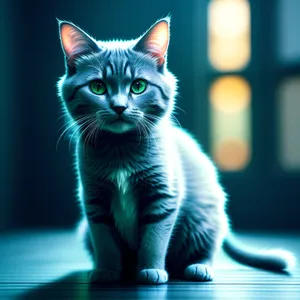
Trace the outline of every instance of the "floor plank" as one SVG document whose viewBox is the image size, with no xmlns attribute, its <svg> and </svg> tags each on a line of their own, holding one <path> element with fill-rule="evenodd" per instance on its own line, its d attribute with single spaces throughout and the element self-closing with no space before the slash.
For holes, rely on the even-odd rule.
<svg viewBox="0 0 300 300">
<path fill-rule="evenodd" d="M 121 285 L 91 287 L 88 283 L 88 275 L 92 265 L 76 237 L 73 231 L 59 230 L 61 231 L 33 231 L 13 232 L 0 235 L 0 299 L 75 299 L 79 300 L 96 299 L 154 299 L 158 300 L 177 299 L 238 299 L 242 300 L 253 299 L 300 299 L 300 270 L 299 265 L 291 276 L 257 270 L 240 265 L 230 259 L 222 252 L 218 255 L 215 265 L 215 280 L 210 283 L 197 283 L 173 281 L 167 285 L 150 287 L 144 286 L 119 286 Z M 300 253 L 300 235 L 294 234 L 239 233 L 238 236 L 240 240 L 252 246 L 263 248 L 275 247 L 280 248 L 286 248 L 293 251 L 296 255 Z"/>
</svg>

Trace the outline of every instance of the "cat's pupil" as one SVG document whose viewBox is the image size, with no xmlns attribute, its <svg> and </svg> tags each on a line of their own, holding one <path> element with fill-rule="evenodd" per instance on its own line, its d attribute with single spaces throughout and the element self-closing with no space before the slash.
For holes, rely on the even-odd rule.
<svg viewBox="0 0 300 300">
<path fill-rule="evenodd" d="M 96 89 L 98 93 L 101 89 L 101 83 L 97 83 L 96 85 Z"/>
</svg>

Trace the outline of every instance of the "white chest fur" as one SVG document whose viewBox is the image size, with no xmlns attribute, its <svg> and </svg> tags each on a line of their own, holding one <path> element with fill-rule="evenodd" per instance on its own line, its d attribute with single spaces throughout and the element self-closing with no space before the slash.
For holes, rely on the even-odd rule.
<svg viewBox="0 0 300 300">
<path fill-rule="evenodd" d="M 137 244 L 137 209 L 136 200 L 133 194 L 132 188 L 130 186 L 129 177 L 131 176 L 131 172 L 127 169 L 119 169 L 111 173 L 110 179 L 115 185 L 117 191 L 112 200 L 112 210 L 116 225 L 119 231 L 122 236 L 127 242 L 130 247 L 134 249 Z"/>
</svg>

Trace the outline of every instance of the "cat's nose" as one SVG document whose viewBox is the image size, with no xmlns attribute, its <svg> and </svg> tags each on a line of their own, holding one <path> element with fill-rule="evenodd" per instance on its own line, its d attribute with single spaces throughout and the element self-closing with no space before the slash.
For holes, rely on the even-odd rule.
<svg viewBox="0 0 300 300">
<path fill-rule="evenodd" d="M 112 109 L 119 115 L 121 115 L 127 108 L 127 106 L 113 106 Z"/>
</svg>

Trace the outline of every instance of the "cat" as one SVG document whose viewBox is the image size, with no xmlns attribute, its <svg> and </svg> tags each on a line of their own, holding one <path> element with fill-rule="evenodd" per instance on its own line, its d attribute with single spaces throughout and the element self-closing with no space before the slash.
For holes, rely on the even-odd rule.
<svg viewBox="0 0 300 300">
<path fill-rule="evenodd" d="M 172 116 L 177 92 L 177 78 L 167 69 L 167 53 L 170 35 L 170 18 L 166 17 L 157 21 L 147 32 L 137 39 L 128 41 L 97 41 L 72 23 L 58 20 L 61 44 L 66 60 L 66 74 L 58 81 L 58 90 L 64 110 L 76 140 L 76 169 L 78 180 L 78 191 L 82 214 L 81 232 L 85 235 L 86 244 L 94 263 L 94 268 L 91 274 L 90 282 L 118 282 L 131 279 L 143 284 L 162 284 L 167 282 L 169 277 L 193 281 L 209 281 L 213 279 L 213 261 L 216 253 L 222 246 L 229 255 L 237 261 L 250 266 L 277 271 L 289 270 L 294 264 L 295 258 L 290 252 L 283 250 L 271 250 L 263 252 L 247 248 L 237 243 L 231 233 L 226 208 L 227 196 L 219 182 L 216 167 L 191 134 L 177 126 Z"/>
</svg>

